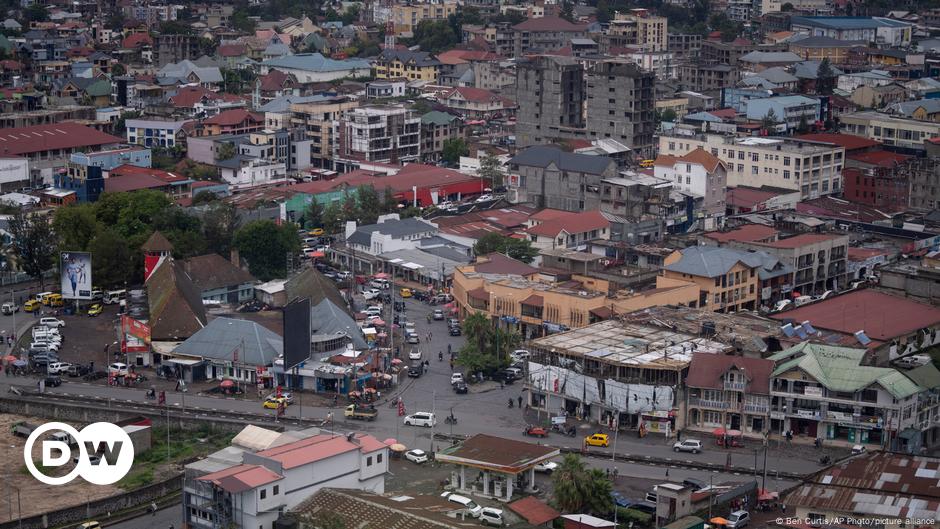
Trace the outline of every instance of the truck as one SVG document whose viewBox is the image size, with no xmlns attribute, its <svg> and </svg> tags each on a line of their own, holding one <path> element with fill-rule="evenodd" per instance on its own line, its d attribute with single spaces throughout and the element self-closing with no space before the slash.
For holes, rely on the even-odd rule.
<svg viewBox="0 0 940 529">
<path fill-rule="evenodd" d="M 348 418 L 355 419 L 372 421 L 375 420 L 378 414 L 378 410 L 371 406 L 362 406 L 354 404 L 349 404 L 344 411 L 344 416 Z"/>
<path fill-rule="evenodd" d="M 12 424 L 12 435 L 17 436 L 28 438 L 32 433 L 38 426 L 29 423 L 25 421 L 20 421 Z"/>
</svg>

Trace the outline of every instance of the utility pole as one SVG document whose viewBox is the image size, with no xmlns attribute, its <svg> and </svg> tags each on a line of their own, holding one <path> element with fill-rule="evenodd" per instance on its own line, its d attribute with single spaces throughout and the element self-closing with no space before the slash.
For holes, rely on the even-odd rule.
<svg viewBox="0 0 940 529">
<path fill-rule="evenodd" d="M 436 389 L 432 393 L 432 418 L 431 425 L 430 448 L 430 452 L 433 456 L 434 452 L 434 432 L 436 421 L 436 416 L 435 412 L 436 408 Z"/>
<path fill-rule="evenodd" d="M 764 449 L 763 475 L 762 487 L 766 492 L 767 466 L 767 447 L 765 444 Z"/>
</svg>

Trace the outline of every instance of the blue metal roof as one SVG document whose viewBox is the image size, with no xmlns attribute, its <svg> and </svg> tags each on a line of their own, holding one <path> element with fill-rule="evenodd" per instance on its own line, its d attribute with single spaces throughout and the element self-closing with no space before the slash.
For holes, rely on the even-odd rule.
<svg viewBox="0 0 940 529">
<path fill-rule="evenodd" d="M 908 23 L 891 19 L 876 17 L 836 17 L 813 16 L 809 17 L 793 17 L 791 25 L 796 26 L 802 25 L 833 29 L 873 29 L 883 27 L 911 27 L 912 25 Z"/>
<path fill-rule="evenodd" d="M 360 59 L 339 60 L 329 59 L 318 53 L 305 53 L 286 56 L 263 61 L 262 64 L 271 67 L 279 67 L 313 71 L 337 71 L 359 69 L 371 69 L 370 63 L 366 60 Z"/>
</svg>

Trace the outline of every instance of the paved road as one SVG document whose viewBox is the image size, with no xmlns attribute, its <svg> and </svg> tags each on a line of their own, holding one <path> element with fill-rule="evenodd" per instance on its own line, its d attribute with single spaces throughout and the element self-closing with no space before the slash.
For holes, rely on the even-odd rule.
<svg viewBox="0 0 940 529">
<path fill-rule="evenodd" d="M 148 514 L 143 516 L 108 526 L 113 529 L 167 529 L 171 527 L 178 529 L 182 528 L 181 504 L 176 504 L 169 507 L 159 510 L 153 515 Z"/>
<path fill-rule="evenodd" d="M 432 431 L 439 433 L 467 434 L 484 433 L 515 439 L 525 439 L 522 433 L 526 423 L 522 409 L 507 407 L 507 400 L 521 396 L 522 383 L 518 383 L 501 388 L 491 383 L 473 386 L 470 394 L 456 395 L 450 385 L 451 372 L 446 355 L 448 343 L 455 353 L 463 343 L 463 337 L 450 337 L 443 321 L 426 322 L 426 315 L 434 308 L 420 302 L 407 300 L 407 315 L 414 321 L 421 338 L 419 346 L 429 360 L 429 372 L 418 379 L 405 379 L 398 390 L 408 414 L 418 411 L 433 411 L 437 413 L 439 425 Z M 404 425 L 394 409 L 381 405 L 378 419 L 373 422 L 344 421 L 341 409 L 294 404 L 286 412 L 286 416 L 322 420 L 332 411 L 335 415 L 335 428 L 339 431 L 360 430 L 372 433 L 381 439 L 392 437 L 409 446 L 427 449 L 440 448 L 440 442 L 431 444 L 432 429 Z M 633 431 L 619 435 L 616 445 L 617 453 L 726 465 L 730 453 L 731 466 L 750 468 L 754 467 L 756 444 L 745 448 L 722 450 L 709 442 L 702 454 L 675 454 L 671 448 L 672 442 L 655 434 L 640 440 Z M 167 392 L 169 405 L 178 408 L 202 408 L 209 413 L 220 410 L 273 415 L 274 410 L 263 410 L 257 400 L 214 397 Z M 775 470 L 804 473 L 816 470 L 821 453 L 811 447 L 794 446 L 770 450 L 766 466 L 772 474 Z M 154 403 L 145 399 L 143 389 L 116 388 L 69 379 L 60 388 L 47 388 L 47 392 L 121 399 L 147 406 Z M 579 449 L 584 436 L 603 430 L 585 423 L 574 438 L 553 434 L 541 442 L 555 446 Z M 6 392 L 6 386 L 12 383 L 33 388 L 36 381 L 29 379 L 0 377 L 0 391 Z M 444 418 L 452 411 L 458 419 L 458 425 L 444 424 Z M 610 448 L 594 448 L 601 452 L 611 452 L 614 448 L 613 442 Z M 405 358 L 411 346 L 404 345 L 401 351 Z M 445 353 L 444 362 L 437 359 L 438 350 Z M 429 344 L 425 339 L 428 329 L 433 333 Z M 757 466 L 763 467 L 762 453 Z"/>
</svg>

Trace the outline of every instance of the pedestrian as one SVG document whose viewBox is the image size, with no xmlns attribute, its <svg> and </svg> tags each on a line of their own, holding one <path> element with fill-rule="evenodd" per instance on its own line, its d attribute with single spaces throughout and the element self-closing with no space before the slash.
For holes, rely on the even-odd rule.
<svg viewBox="0 0 940 529">
<path fill-rule="evenodd" d="M 783 503 L 780 504 L 782 514 L 786 514 L 786 505 Z"/>
<path fill-rule="evenodd" d="M 676 430 L 676 438 L 677 442 L 681 442 L 681 436 L 682 432 L 680 428 L 679 430 Z"/>
<path fill-rule="evenodd" d="M 610 476 L 610 469 L 608 468 L 605 469 L 606 475 L 606 476 L 609 480 Z"/>
<path fill-rule="evenodd" d="M 518 401 L 518 406 L 521 410 L 522 407 L 522 404 L 523 398 L 520 394 L 517 399 Z"/>
<path fill-rule="evenodd" d="M 668 478 L 669 476 L 669 469 L 667 466 L 665 469 L 665 477 Z"/>
</svg>

